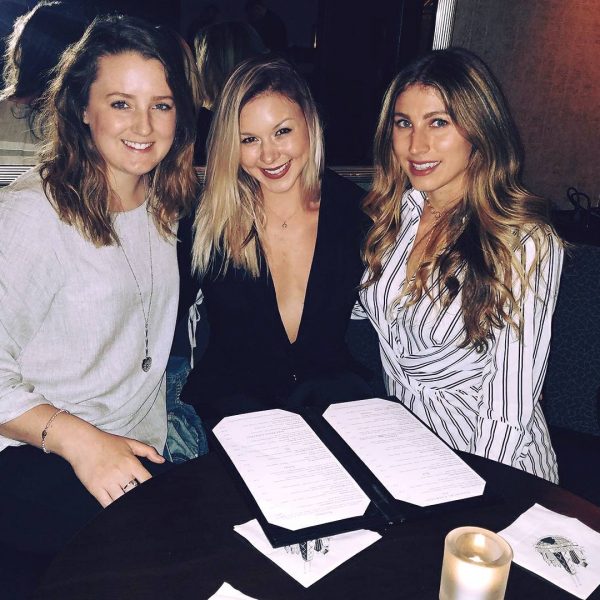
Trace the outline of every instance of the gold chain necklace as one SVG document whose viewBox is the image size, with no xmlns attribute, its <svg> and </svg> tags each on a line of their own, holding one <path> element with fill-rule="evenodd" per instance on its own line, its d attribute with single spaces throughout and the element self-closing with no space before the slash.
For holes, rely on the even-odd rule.
<svg viewBox="0 0 600 600">
<path fill-rule="evenodd" d="M 428 207 L 434 216 L 436 220 L 436 223 L 440 220 L 443 214 L 443 213 L 434 207 L 430 201 L 428 196 L 425 193 L 424 198 L 426 203 Z"/>
<path fill-rule="evenodd" d="M 443 216 L 443 212 L 436 209 L 431 203 L 427 195 L 423 193 L 424 200 L 426 205 L 434 216 L 435 221 L 432 226 L 428 229 L 426 233 L 413 247 L 411 254 L 422 244 L 422 248 L 418 260 L 418 265 L 412 274 L 410 280 L 406 279 L 403 288 L 402 294 L 409 294 L 410 284 L 423 264 L 426 252 L 432 238 L 433 232 Z"/>
<path fill-rule="evenodd" d="M 431 212 L 434 216 L 435 220 L 434 224 L 429 228 L 428 232 L 419 261 L 421 265 L 425 256 L 425 253 L 431 241 L 432 236 L 434 230 L 443 216 L 443 213 L 434 207 L 430 201 L 427 194 L 424 194 L 425 203 Z"/>
<path fill-rule="evenodd" d="M 292 214 L 282 220 L 282 222 L 280 226 L 280 228 L 284 230 L 288 228 L 288 221 L 291 221 L 297 214 L 300 211 L 301 207 L 299 206 Z M 281 216 L 280 218 L 276 213 L 272 212 L 272 214 L 281 220 Z"/>
</svg>

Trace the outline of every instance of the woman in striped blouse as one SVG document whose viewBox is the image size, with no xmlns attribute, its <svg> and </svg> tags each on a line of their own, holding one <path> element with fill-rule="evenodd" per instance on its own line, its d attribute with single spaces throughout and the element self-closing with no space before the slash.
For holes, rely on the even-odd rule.
<svg viewBox="0 0 600 600">
<path fill-rule="evenodd" d="M 520 150 L 516 131 L 501 90 L 484 62 L 462 48 L 433 52 L 406 67 L 392 82 L 384 99 L 374 144 L 375 180 L 364 206 L 374 222 L 365 244 L 366 267 L 359 302 L 378 332 L 386 387 L 452 447 L 503 462 L 554 482 L 558 480 L 556 460 L 539 400 L 547 364 L 552 316 L 559 284 L 563 253 L 561 243 L 548 221 L 546 202 L 528 192 L 519 182 Z"/>
</svg>

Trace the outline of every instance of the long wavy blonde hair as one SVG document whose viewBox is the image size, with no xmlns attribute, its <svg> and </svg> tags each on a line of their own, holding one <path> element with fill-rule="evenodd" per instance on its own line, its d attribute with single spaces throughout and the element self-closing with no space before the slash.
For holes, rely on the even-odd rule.
<svg viewBox="0 0 600 600">
<path fill-rule="evenodd" d="M 453 122 L 473 147 L 467 168 L 464 195 L 455 208 L 443 215 L 424 249 L 424 256 L 429 257 L 417 269 L 416 275 L 408 289 L 411 302 L 415 302 L 425 293 L 431 295 L 432 274 L 439 276 L 442 306 L 449 305 L 458 293 L 461 285 L 456 274 L 462 269 L 462 309 L 465 326 L 464 344 L 486 347 L 494 329 L 508 324 L 520 333 L 519 304 L 528 284 L 530 273 L 526 268 L 521 239 L 527 232 L 533 238 L 536 254 L 544 253 L 547 247 L 547 234 L 554 234 L 549 222 L 547 202 L 526 190 L 520 181 L 521 148 L 516 129 L 503 94 L 495 78 L 482 60 L 467 50 L 453 48 L 429 53 L 403 69 L 391 83 L 385 95 L 374 141 L 374 179 L 372 187 L 364 202 L 364 209 L 374 222 L 363 248 L 368 272 L 367 287 L 380 279 L 382 264 L 395 242 L 401 226 L 401 197 L 411 185 L 393 153 L 392 140 L 394 107 L 398 96 L 409 87 L 415 85 L 430 87 L 439 93 Z"/>
<path fill-rule="evenodd" d="M 223 274 L 232 264 L 256 278 L 260 269 L 259 235 L 266 222 L 260 186 L 240 165 L 240 136 L 239 119 L 242 108 L 253 98 L 266 93 L 279 93 L 300 106 L 307 124 L 310 146 L 309 159 L 301 174 L 300 182 L 306 203 L 319 200 L 324 159 L 322 127 L 315 104 L 307 84 L 288 62 L 279 58 L 254 58 L 243 62 L 235 70 L 225 85 L 217 104 L 207 143 L 208 155 L 204 190 L 196 214 L 194 227 L 193 268 L 202 275 L 208 271 L 216 255 L 222 256 L 220 267 Z"/>
<path fill-rule="evenodd" d="M 195 136 L 195 111 L 186 73 L 181 49 L 174 37 L 166 31 L 132 17 L 110 16 L 95 19 L 80 40 L 64 53 L 58 66 L 56 75 L 43 99 L 42 119 L 45 142 L 41 151 L 40 172 L 45 192 L 63 221 L 77 228 L 82 235 L 99 247 L 119 243 L 109 208 L 109 200 L 114 193 L 110 186 L 106 163 L 93 142 L 89 128 L 83 122 L 82 115 L 88 103 L 90 88 L 96 78 L 99 58 L 105 56 L 134 52 L 148 59 L 156 59 L 164 66 L 166 79 L 173 95 L 176 108 L 176 123 L 175 136 L 169 152 L 148 175 L 151 196 L 149 200 L 157 227 L 164 237 L 172 236 L 172 226 L 181 214 L 190 210 L 199 193 L 199 182 L 192 165 Z"/>
</svg>

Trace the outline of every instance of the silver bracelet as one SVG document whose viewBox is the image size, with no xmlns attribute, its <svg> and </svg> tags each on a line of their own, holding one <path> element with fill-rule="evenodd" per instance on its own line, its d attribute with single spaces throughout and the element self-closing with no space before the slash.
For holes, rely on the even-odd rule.
<svg viewBox="0 0 600 600">
<path fill-rule="evenodd" d="M 49 430 L 53 422 L 58 415 L 62 413 L 71 414 L 68 410 L 64 409 L 58 409 L 51 417 L 46 424 L 41 434 L 41 447 L 44 453 L 48 454 L 51 452 L 47 448 L 45 444 L 46 439 Z"/>
</svg>

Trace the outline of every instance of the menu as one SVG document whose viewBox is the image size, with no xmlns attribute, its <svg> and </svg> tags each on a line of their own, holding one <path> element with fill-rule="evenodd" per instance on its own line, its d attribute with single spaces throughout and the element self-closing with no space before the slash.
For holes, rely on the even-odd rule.
<svg viewBox="0 0 600 600">
<path fill-rule="evenodd" d="M 362 527 L 393 524 L 418 513 L 418 508 L 440 505 L 483 495 L 485 483 L 458 455 L 397 401 L 373 398 L 330 405 L 321 416 L 308 410 L 304 415 L 280 409 L 274 409 L 226 417 L 213 429 L 213 433 L 237 472 L 260 512 L 257 516 L 273 545 L 339 533 Z M 295 537 L 288 532 L 299 532 Z"/>
<path fill-rule="evenodd" d="M 293 530 L 364 514 L 370 502 L 368 497 L 300 415 L 279 409 L 275 409 L 224 418 L 213 431 L 239 472 L 269 523 Z"/>
<path fill-rule="evenodd" d="M 334 428 L 386 488 L 395 498 L 420 506 L 427 506 L 482 495 L 486 482 L 469 467 L 441 440 L 399 403 L 376 398 L 365 400 L 331 405 L 325 412 L 323 416 Z"/>
</svg>

